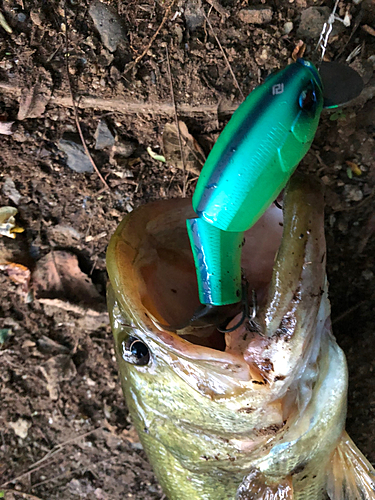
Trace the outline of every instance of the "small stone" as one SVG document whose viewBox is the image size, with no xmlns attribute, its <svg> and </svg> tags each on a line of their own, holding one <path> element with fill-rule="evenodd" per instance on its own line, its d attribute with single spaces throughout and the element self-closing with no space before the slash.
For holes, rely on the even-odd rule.
<svg viewBox="0 0 375 500">
<path fill-rule="evenodd" d="M 108 127 L 108 126 L 104 120 L 100 120 L 97 127 L 95 134 L 96 143 L 94 148 L 97 150 L 102 150 L 109 147 L 112 147 L 115 141 L 115 139 Z"/>
<path fill-rule="evenodd" d="M 363 279 L 364 278 L 366 280 L 370 280 L 374 277 L 374 273 L 371 270 L 367 269 L 362 272 Z"/>
<path fill-rule="evenodd" d="M 294 25 L 293 26 L 293 22 L 286 22 L 283 27 L 283 30 L 285 34 L 289 34 L 293 29 Z"/>
<path fill-rule="evenodd" d="M 20 418 L 15 422 L 9 422 L 9 427 L 11 427 L 16 435 L 22 439 L 24 439 L 27 437 L 28 431 L 31 426 L 32 425 L 30 421 Z"/>
<path fill-rule="evenodd" d="M 59 149 L 63 151 L 67 156 L 66 162 L 68 167 L 76 172 L 81 173 L 86 172 L 93 173 L 93 166 L 90 160 L 86 154 L 82 144 L 76 142 L 73 138 L 65 139 L 61 139 L 58 144 Z"/>
<path fill-rule="evenodd" d="M 194 31 L 196 29 L 204 23 L 204 13 L 202 9 L 202 4 L 201 0 L 187 0 L 184 11 L 184 15 L 187 27 L 190 31 Z"/>
<path fill-rule="evenodd" d="M 256 6 L 248 9 L 243 9 L 239 11 L 238 16 L 241 21 L 247 24 L 265 24 L 271 21 L 273 13 L 272 8 L 260 6 Z"/>
<path fill-rule="evenodd" d="M 15 205 L 18 205 L 22 197 L 22 196 L 18 191 L 16 188 L 14 181 L 10 178 L 6 178 L 6 179 L 2 189 L 4 195 L 8 197 Z"/>
<path fill-rule="evenodd" d="M 89 8 L 89 13 L 94 23 L 95 27 L 99 33 L 102 41 L 106 48 L 111 52 L 116 51 L 119 45 L 127 41 L 126 32 L 121 19 L 116 12 L 109 8 L 109 6 L 99 1 L 94 1 Z"/>
<path fill-rule="evenodd" d="M 17 17 L 19 22 L 23 23 L 24 22 L 26 21 L 26 15 L 23 13 L 19 13 Z"/>
<path fill-rule="evenodd" d="M 344 188 L 344 193 L 347 201 L 353 201 L 357 202 L 362 200 L 363 198 L 363 193 L 359 187 L 352 185 L 345 185 Z"/>
</svg>

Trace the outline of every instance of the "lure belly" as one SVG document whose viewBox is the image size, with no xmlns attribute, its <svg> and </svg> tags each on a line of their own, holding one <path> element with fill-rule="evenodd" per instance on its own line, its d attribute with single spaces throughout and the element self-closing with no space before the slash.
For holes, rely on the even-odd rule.
<svg viewBox="0 0 375 500">
<path fill-rule="evenodd" d="M 241 276 L 240 259 L 241 251 L 238 242 L 242 240 L 243 232 L 252 227 L 282 190 L 297 166 L 309 149 L 314 138 L 323 106 L 323 92 L 322 83 L 316 68 L 308 61 L 299 61 L 272 75 L 260 86 L 256 88 L 238 108 L 214 145 L 201 172 L 193 198 L 193 209 L 199 217 L 186 220 L 196 267 L 200 301 L 204 304 L 223 305 L 239 302 L 241 295 Z"/>
</svg>

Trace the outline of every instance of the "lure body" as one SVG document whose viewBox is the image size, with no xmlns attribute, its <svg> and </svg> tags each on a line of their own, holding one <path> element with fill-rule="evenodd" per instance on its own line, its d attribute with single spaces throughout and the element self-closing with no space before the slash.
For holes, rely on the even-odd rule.
<svg viewBox="0 0 375 500">
<path fill-rule="evenodd" d="M 204 304 L 223 305 L 240 301 L 241 271 L 241 245 L 242 233 L 252 227 L 282 190 L 298 164 L 309 149 L 314 138 L 323 106 L 323 94 L 322 83 L 316 68 L 307 61 L 299 60 L 269 78 L 252 92 L 236 111 L 215 144 L 201 172 L 193 198 L 193 208 L 199 217 L 187 220 L 187 225 L 196 267 L 200 300 Z"/>
</svg>

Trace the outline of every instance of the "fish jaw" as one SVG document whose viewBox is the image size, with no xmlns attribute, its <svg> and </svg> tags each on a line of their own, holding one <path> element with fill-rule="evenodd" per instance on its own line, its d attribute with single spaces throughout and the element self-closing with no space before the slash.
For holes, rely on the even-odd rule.
<svg viewBox="0 0 375 500">
<path fill-rule="evenodd" d="M 324 326 L 330 313 L 325 284 L 325 246 L 323 228 L 323 201 L 315 185 L 297 177 L 289 185 L 284 200 L 284 220 L 281 211 L 273 207 L 264 216 L 273 219 L 265 232 L 275 235 L 261 254 L 271 254 L 258 265 L 265 270 L 257 275 L 249 270 L 249 280 L 260 298 L 260 306 L 256 320 L 227 335 L 225 350 L 189 341 L 191 333 L 165 331 L 161 325 L 192 314 L 199 303 L 195 278 L 195 271 L 185 227 L 185 219 L 193 216 L 189 200 L 171 200 L 150 205 L 133 212 L 121 224 L 110 242 L 107 257 L 107 265 L 111 283 L 108 294 L 109 309 L 123 388 L 129 409 L 143 444 L 161 483 L 172 499 L 232 499 L 242 479 L 254 464 L 269 463 L 263 467 L 272 475 L 272 463 L 265 461 L 274 447 L 287 435 L 308 432 L 301 425 L 300 416 L 313 407 L 314 387 L 318 380 L 322 338 L 330 335 Z M 134 366 L 122 358 L 123 343 L 130 335 L 146 343 L 151 355 L 147 366 Z M 263 218 L 247 234 L 243 251 L 245 267 L 249 255 L 255 255 L 256 243 L 262 239 Z M 309 450 L 302 447 L 299 459 L 310 462 Z M 177 476 L 173 479 L 167 468 L 173 466 Z M 280 247 L 280 223 L 284 224 L 282 242 Z M 344 407 L 338 407 L 340 418 L 345 414 Z M 176 304 L 176 309 L 170 312 L 167 304 Z M 179 302 L 174 300 L 175 295 L 183 297 Z M 198 342 L 203 342 L 196 331 Z"/>
</svg>

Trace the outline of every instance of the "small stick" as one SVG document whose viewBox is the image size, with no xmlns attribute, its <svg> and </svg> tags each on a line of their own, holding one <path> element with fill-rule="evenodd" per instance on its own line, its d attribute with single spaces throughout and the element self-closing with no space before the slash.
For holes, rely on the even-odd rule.
<svg viewBox="0 0 375 500">
<path fill-rule="evenodd" d="M 186 169 L 182 146 L 181 135 L 180 131 L 176 105 L 173 87 L 172 77 L 171 73 L 169 55 L 168 49 L 166 46 L 166 55 L 168 71 L 170 80 L 170 84 L 171 94 L 174 110 L 175 120 L 177 129 L 181 158 L 183 169 L 183 193 L 182 195 L 184 199 L 186 196 Z"/>
<path fill-rule="evenodd" d="M 161 30 L 165 23 L 174 4 L 175 4 L 176 0 L 172 0 L 171 2 L 166 9 L 166 10 L 161 23 L 156 31 L 153 36 L 152 36 L 150 41 L 146 47 L 140 55 L 136 57 L 136 59 L 128 64 L 124 71 L 124 74 L 128 73 L 131 69 L 141 61 L 151 47 Z"/>
<path fill-rule="evenodd" d="M 243 100 L 245 99 L 245 97 L 239 85 L 231 66 L 229 61 L 221 44 L 213 29 L 212 25 L 206 15 L 204 10 L 202 10 L 204 16 L 207 23 L 210 28 L 217 43 L 222 53 L 228 68 L 231 74 L 236 87 L 237 87 Z"/>
<path fill-rule="evenodd" d="M 90 109 L 101 110 L 108 113 L 129 114 L 141 114 L 164 115 L 169 116 L 174 114 L 173 104 L 169 102 L 150 102 L 132 101 L 121 98 L 104 98 L 87 95 L 88 96 L 82 96 L 76 104 L 77 109 Z M 179 103 L 179 111 L 180 115 L 191 116 L 202 116 L 206 118 L 210 115 L 217 115 L 218 111 L 218 104 L 200 104 L 194 105 L 187 103 Z M 51 105 L 72 108 L 71 97 L 60 91 L 55 91 L 49 104 Z M 9 95 L 17 97 L 21 95 L 22 89 L 14 84 L 0 81 L 0 90 Z M 218 112 L 222 116 L 231 115 L 238 107 L 241 102 L 236 102 L 230 104 L 225 110 Z"/>
<path fill-rule="evenodd" d="M 65 45 L 66 51 L 65 56 L 66 70 L 69 89 L 71 96 L 74 116 L 78 132 L 83 146 L 86 154 L 88 157 L 95 171 L 104 185 L 109 192 L 110 188 L 102 176 L 93 159 L 89 151 L 85 140 L 82 131 L 79 121 L 78 117 L 77 106 L 76 106 L 72 87 L 69 73 L 68 50 L 68 36 L 67 32 L 68 28 L 67 19 L 66 6 L 66 2 L 64 5 L 65 29 Z"/>
</svg>

